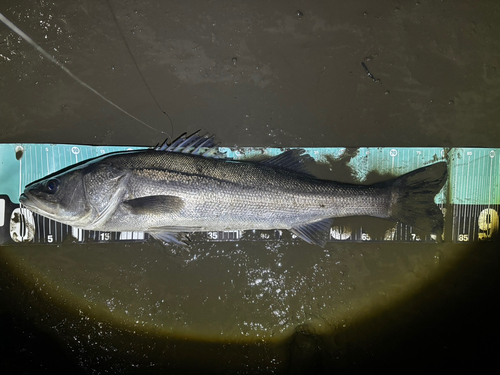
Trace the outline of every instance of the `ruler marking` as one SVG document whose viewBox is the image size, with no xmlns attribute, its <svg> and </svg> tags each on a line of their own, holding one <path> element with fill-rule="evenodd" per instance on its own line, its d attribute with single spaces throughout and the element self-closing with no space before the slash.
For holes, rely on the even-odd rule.
<svg viewBox="0 0 500 375">
<path fill-rule="evenodd" d="M 483 188 L 483 189 L 487 187 L 487 181 L 484 175 L 485 171 L 487 174 L 488 165 L 486 157 L 487 157 L 486 151 L 483 151 L 484 155 L 483 156 L 484 161 L 483 172 L 480 177 L 480 187 L 479 191 L 481 192 L 481 197 L 479 198 L 484 199 L 486 196 L 486 192 L 480 189 Z M 480 233 L 479 228 L 479 217 L 482 211 L 486 208 L 487 204 L 486 201 L 484 205 L 483 203 L 483 207 L 479 210 L 477 218 L 478 218 L 477 223 L 478 238 Z"/>
<path fill-rule="evenodd" d="M 67 164 L 66 151 L 66 147 L 61 147 L 62 149 L 63 159 L 63 163 L 66 164 Z"/>
<path fill-rule="evenodd" d="M 477 168 L 474 174 L 474 191 L 476 194 L 479 188 L 479 178 L 477 174 L 481 169 L 480 161 L 481 163 L 481 157 L 478 152 L 476 155 Z M 472 213 L 471 217 L 472 223 L 471 222 L 472 228 L 472 238 L 476 239 L 476 222 L 478 206 L 479 205 L 475 204 L 472 208 Z M 479 202 L 475 202 L 473 203 L 478 203 Z"/>
<path fill-rule="evenodd" d="M 458 159 L 460 155 L 460 150 L 456 149 L 454 156 L 451 161 L 454 164 L 455 168 L 451 168 L 449 174 L 449 183 L 451 188 L 452 194 L 452 202 L 456 204 L 458 203 L 457 198 L 461 193 L 457 190 L 459 186 L 456 186 L 453 179 L 455 170 L 458 165 Z M 453 205 L 452 209 L 453 217 L 453 221 L 451 237 L 454 242 L 455 239 L 455 234 L 456 228 L 457 217 L 459 217 L 459 208 L 457 205 Z"/>
<path fill-rule="evenodd" d="M 445 191 L 448 189 L 444 186 L 443 186 L 441 194 L 441 210 L 443 210 L 448 202 L 446 198 Z M 447 181 L 446 180 L 444 185 L 447 185 Z M 448 167 L 449 169 L 449 165 L 447 163 Z M 448 197 L 449 200 L 451 198 L 449 197 Z M 451 208 L 451 205 L 450 206 Z"/>
<path fill-rule="evenodd" d="M 475 204 L 473 210 L 474 213 L 473 218 L 473 237 L 475 240 L 476 236 L 477 221 L 478 213 L 478 204 Z M 478 176 L 474 176 L 475 190 L 473 191 L 477 192 L 480 186 L 479 184 L 479 180 Z M 477 172 L 481 171 L 481 162 L 482 158 L 479 154 L 476 160 L 478 161 L 478 165 Z M 480 154 L 480 152 L 477 153 Z"/>
<path fill-rule="evenodd" d="M 28 167 L 28 163 L 26 163 L 24 167 L 25 169 L 25 182 L 24 180 L 25 185 L 29 184 L 31 182 L 31 178 L 32 172 L 33 171 L 32 166 L 31 148 L 30 146 L 28 154 L 29 156 L 29 169 Z M 28 159 L 28 156 L 27 157 Z"/>
<path fill-rule="evenodd" d="M 381 171 L 380 170 L 380 163 L 379 165 L 380 159 L 380 152 L 381 151 L 377 150 L 376 158 L 376 162 L 377 170 Z"/>
<path fill-rule="evenodd" d="M 25 162 L 23 167 L 24 179 L 23 184 L 24 186 L 28 184 L 29 182 L 29 171 L 30 155 L 29 157 L 30 152 L 27 147 L 25 150 L 25 154 L 23 157 L 25 160 Z"/>
<path fill-rule="evenodd" d="M 371 155 L 370 148 L 366 148 L 367 167 L 366 175 L 367 177 L 371 170 L 370 167 Z M 366 182 L 366 178 L 365 176 L 365 180 Z"/>
<path fill-rule="evenodd" d="M 50 148 L 46 147 L 46 152 L 45 156 L 47 163 L 47 174 L 50 174 L 49 156 L 49 149 Z"/>
<path fill-rule="evenodd" d="M 469 191 L 468 186 L 469 188 L 470 170 L 470 155 L 467 155 L 467 178 L 466 184 L 465 197 L 469 197 Z M 464 232 L 466 231 L 465 227 L 466 225 L 466 221 L 464 220 L 463 230 Z M 467 209 L 466 207 L 465 214 L 463 215 L 467 215 Z M 470 237 L 470 230 L 467 231 L 467 232 Z M 470 202 L 469 201 L 469 205 L 466 206 L 470 206 Z M 470 152 L 468 150 L 467 154 Z"/>
<path fill-rule="evenodd" d="M 469 210 L 469 232 L 470 234 L 472 229 L 473 231 L 473 228 L 471 228 L 472 220 L 473 209 L 472 205 L 469 205 L 468 212 Z M 473 180 L 475 173 L 475 163 L 472 163 L 472 170 L 471 177 Z M 474 151 L 471 151 L 471 156 L 473 156 L 474 155 Z"/>
<path fill-rule="evenodd" d="M 22 156 L 19 160 L 19 195 L 21 195 L 23 191 L 23 187 L 22 183 L 23 177 L 22 179 L 23 163 L 23 159 Z"/>
<path fill-rule="evenodd" d="M 459 233 L 455 233 L 455 225 L 453 225 L 452 228 L 452 238 L 457 238 L 458 240 Z M 458 172 L 457 174 L 455 170 L 455 181 L 454 183 L 455 187 L 458 187 Z M 460 209 L 458 213 L 459 215 L 460 213 Z M 458 227 L 457 230 L 459 229 Z"/>
<path fill-rule="evenodd" d="M 38 242 L 41 242 L 40 229 L 41 225 L 40 227 L 40 215 L 36 214 L 35 213 L 36 217 L 37 225 L 36 231 L 38 240 Z"/>
<path fill-rule="evenodd" d="M 42 216 L 42 224 L 43 238 L 45 238 L 46 230 L 45 226 L 45 222 L 46 218 Z"/>
<path fill-rule="evenodd" d="M 57 152 L 58 156 L 59 168 L 62 166 L 61 159 L 61 148 L 58 144 L 57 149 L 58 147 L 58 154 Z"/>
<path fill-rule="evenodd" d="M 465 226 L 465 217 L 464 208 L 466 207 L 462 203 L 459 207 L 458 223 L 457 227 L 459 231 L 460 229 L 460 222 L 463 218 L 464 228 Z M 461 167 L 462 172 L 461 175 L 461 190 L 463 193 L 464 183 L 465 162 L 463 162 L 464 158 L 465 157 L 463 157 L 459 159 L 462 160 Z M 465 233 L 465 230 L 461 231 Z M 466 202 L 461 202 L 464 203 Z"/>
<path fill-rule="evenodd" d="M 490 155 L 490 167 L 489 182 L 489 186 L 488 193 L 489 191 L 488 198 L 488 212 L 489 212 L 491 201 L 492 180 L 493 162 L 493 158 L 495 157 Z"/>
<path fill-rule="evenodd" d="M 35 167 L 35 174 L 32 178 L 32 181 L 37 180 L 39 175 L 40 175 L 38 168 L 38 160 L 37 151 L 38 147 L 35 147 L 32 154 L 33 156 Z"/>
<path fill-rule="evenodd" d="M 55 157 L 54 148 L 52 145 L 51 150 L 52 160 L 52 164 L 51 173 L 55 172 L 57 169 L 55 165 Z"/>
<path fill-rule="evenodd" d="M 497 195 L 496 193 L 497 201 L 497 210 L 498 212 L 498 207 L 500 196 L 500 157 L 496 160 L 498 160 L 498 164 L 499 168 L 498 167 L 497 184 Z"/>
<path fill-rule="evenodd" d="M 43 146 L 39 146 L 40 155 L 39 164 L 40 162 L 40 167 L 41 171 L 40 178 L 46 175 L 44 172 L 43 167 L 44 169 L 44 163 L 43 150 Z"/>
<path fill-rule="evenodd" d="M 462 214 L 462 205 L 457 206 L 457 213 L 453 216 L 456 220 L 458 225 L 454 225 L 457 229 L 457 236 L 461 237 L 460 236 L 460 222 Z M 456 177 L 455 184 L 454 184 L 459 196 L 462 196 L 462 183 L 463 179 L 462 178 L 463 174 L 464 173 L 460 174 L 460 178 Z M 458 170 L 461 166 L 463 170 L 463 163 L 459 164 L 460 163 L 457 163 L 456 168 L 456 175 L 458 176 Z M 460 160 L 460 150 L 457 155 L 457 159 Z"/>
</svg>

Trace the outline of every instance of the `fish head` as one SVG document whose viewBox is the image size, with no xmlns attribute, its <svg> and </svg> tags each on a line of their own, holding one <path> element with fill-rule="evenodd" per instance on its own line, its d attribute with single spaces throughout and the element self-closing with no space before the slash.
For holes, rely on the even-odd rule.
<svg viewBox="0 0 500 375">
<path fill-rule="evenodd" d="M 89 163 L 51 175 L 27 185 L 19 200 L 22 205 L 34 212 L 59 222 L 83 229 L 93 229 L 108 218 L 114 211 L 123 192 L 125 172 L 105 163 Z"/>
<path fill-rule="evenodd" d="M 83 224 L 89 217 L 91 210 L 86 200 L 83 178 L 84 174 L 82 169 L 75 169 L 64 173 L 51 175 L 47 177 L 27 185 L 19 200 L 21 204 L 33 212 L 62 223 L 76 226 Z"/>
</svg>

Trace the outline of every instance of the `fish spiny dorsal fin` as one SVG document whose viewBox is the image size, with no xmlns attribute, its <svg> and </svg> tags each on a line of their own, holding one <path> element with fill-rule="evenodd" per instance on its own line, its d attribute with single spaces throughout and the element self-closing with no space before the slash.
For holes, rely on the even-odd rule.
<svg viewBox="0 0 500 375">
<path fill-rule="evenodd" d="M 284 152 L 278 155 L 265 160 L 260 163 L 264 165 L 276 167 L 283 168 L 297 172 L 303 173 L 311 176 L 310 172 L 307 169 L 307 163 L 314 162 L 314 160 L 309 154 L 304 154 L 305 150 L 303 149 L 292 149 Z"/>
<path fill-rule="evenodd" d="M 199 155 L 207 157 L 221 158 L 225 155 L 219 152 L 218 148 L 218 144 L 214 144 L 213 137 L 207 134 L 203 135 L 199 135 L 200 130 L 199 130 L 188 136 L 184 133 L 169 144 L 167 139 L 161 144 L 155 147 L 154 150 L 190 154 L 195 155 Z"/>
</svg>

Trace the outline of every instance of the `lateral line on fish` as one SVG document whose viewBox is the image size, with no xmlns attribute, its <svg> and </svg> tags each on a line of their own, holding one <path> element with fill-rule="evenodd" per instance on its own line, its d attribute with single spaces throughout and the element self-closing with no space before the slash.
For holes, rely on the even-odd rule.
<svg viewBox="0 0 500 375">
<path fill-rule="evenodd" d="M 0 21 L 4 23 L 8 27 L 22 38 L 37 50 L 41 54 L 63 70 L 66 73 L 84 87 L 88 89 L 105 101 L 133 119 L 137 121 L 150 129 L 167 135 L 164 131 L 158 130 L 139 119 L 117 105 L 86 83 L 79 78 L 68 69 L 65 65 L 60 62 L 46 51 L 31 38 L 10 21 L 0 12 Z"/>
</svg>

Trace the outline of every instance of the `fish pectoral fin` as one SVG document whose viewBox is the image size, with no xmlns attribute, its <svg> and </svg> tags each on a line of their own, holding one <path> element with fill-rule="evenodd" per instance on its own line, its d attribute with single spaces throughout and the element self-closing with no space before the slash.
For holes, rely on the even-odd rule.
<svg viewBox="0 0 500 375">
<path fill-rule="evenodd" d="M 305 224 L 298 227 L 292 228 L 290 231 L 305 241 L 309 243 L 318 245 L 324 247 L 326 244 L 330 231 L 333 219 L 329 218 L 317 222 Z"/>
<path fill-rule="evenodd" d="M 168 195 L 156 195 L 154 196 L 149 196 L 128 200 L 121 203 L 133 214 L 139 215 L 150 214 L 162 214 L 179 212 L 184 206 L 184 201 L 181 197 Z"/>
<path fill-rule="evenodd" d="M 148 232 L 152 237 L 165 243 L 175 244 L 183 246 L 187 246 L 187 242 L 190 240 L 186 236 L 181 233 L 175 232 Z"/>
<path fill-rule="evenodd" d="M 288 169 L 296 172 L 300 172 L 307 175 L 311 176 L 311 174 L 308 170 L 306 164 L 309 163 L 314 162 L 314 160 L 309 154 L 304 154 L 305 150 L 303 149 L 292 149 L 284 152 L 278 155 L 265 160 L 260 162 L 260 164 L 270 166 Z"/>
</svg>

